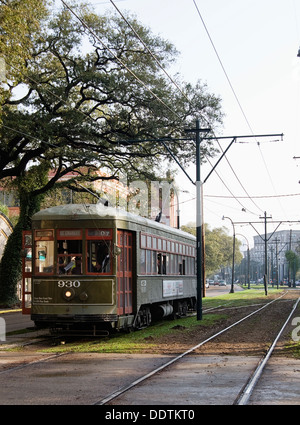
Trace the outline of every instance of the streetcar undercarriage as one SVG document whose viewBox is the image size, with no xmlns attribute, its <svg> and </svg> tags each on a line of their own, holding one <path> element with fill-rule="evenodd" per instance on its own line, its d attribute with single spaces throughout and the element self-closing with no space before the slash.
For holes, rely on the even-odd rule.
<svg viewBox="0 0 300 425">
<path fill-rule="evenodd" d="M 196 301 L 194 297 L 180 300 L 173 300 L 163 303 L 157 303 L 149 305 L 142 305 L 136 315 L 131 314 L 127 315 L 119 316 L 111 314 L 98 314 L 100 315 L 90 314 L 83 315 L 77 314 L 66 314 L 62 315 L 56 314 L 33 314 L 31 317 L 37 328 L 49 328 L 54 331 L 60 330 L 73 332 L 74 331 L 89 331 L 93 335 L 103 334 L 107 335 L 115 330 L 135 330 L 144 328 L 150 325 L 153 320 L 160 320 L 166 317 L 173 319 L 186 316 L 188 312 L 195 310 Z"/>
</svg>

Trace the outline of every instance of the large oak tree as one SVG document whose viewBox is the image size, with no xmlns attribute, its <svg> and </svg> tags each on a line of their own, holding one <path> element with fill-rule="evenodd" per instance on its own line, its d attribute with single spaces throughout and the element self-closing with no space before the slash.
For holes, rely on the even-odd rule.
<svg viewBox="0 0 300 425">
<path fill-rule="evenodd" d="M 166 144 L 183 166 L 195 160 L 195 145 L 193 140 L 178 140 L 186 137 L 185 129 L 194 125 L 197 117 L 206 128 L 208 121 L 213 129 L 222 122 L 220 99 L 209 92 L 206 85 L 199 82 L 194 86 L 176 77 L 178 85 L 174 85 L 160 67 L 167 69 L 179 54 L 171 43 L 155 35 L 131 16 L 126 16 L 132 27 L 121 17 L 114 15 L 98 16 L 85 6 L 66 8 L 44 15 L 46 3 L 35 0 L 0 0 L 0 16 L 12 16 L 13 9 L 26 18 L 26 25 L 19 19 L 14 22 L 15 37 L 18 48 L 13 52 L 9 41 L 11 35 L 7 24 L 0 40 L 1 53 L 6 62 L 6 81 L 1 84 L 0 163 L 0 179 L 15 178 L 22 191 L 18 243 L 14 242 L 14 251 L 17 258 L 20 252 L 20 229 L 24 228 L 34 210 L 38 208 L 41 195 L 52 188 L 62 176 L 70 171 L 97 168 L 105 169 L 110 177 L 114 177 L 119 169 L 133 179 L 142 178 L 154 179 L 160 173 L 160 165 L 171 159 L 168 152 L 157 139 L 164 138 Z M 32 175 L 43 174 L 47 168 L 57 170 L 50 182 L 40 178 L 32 179 Z M 0 281 L 3 282 L 4 268 L 10 269 L 8 262 L 12 259 L 4 256 L 0 265 Z M 210 142 L 202 145 L 202 155 L 214 155 L 214 149 Z M 5 297 L 6 290 L 0 288 L 0 302 L 9 302 Z M 30 171 L 31 185 L 22 184 Z M 89 171 L 85 178 L 95 178 Z M 142 143 L 134 143 L 138 140 L 150 140 Z M 152 54 L 145 47 L 146 43 Z M 143 45 L 137 35 L 144 41 Z"/>
</svg>

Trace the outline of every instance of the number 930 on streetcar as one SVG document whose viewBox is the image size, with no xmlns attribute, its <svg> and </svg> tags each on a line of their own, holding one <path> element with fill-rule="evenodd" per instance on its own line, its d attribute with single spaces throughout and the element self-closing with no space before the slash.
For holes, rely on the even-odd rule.
<svg viewBox="0 0 300 425">
<path fill-rule="evenodd" d="M 103 330 L 139 328 L 150 324 L 152 319 L 171 315 L 176 316 L 186 315 L 187 311 L 195 309 L 196 299 L 195 255 L 195 237 L 182 231 L 128 212 L 99 204 L 68 204 L 42 210 L 32 217 L 32 230 L 30 234 L 32 245 L 30 254 L 32 283 L 31 306 L 31 318 L 38 327 L 49 327 L 55 329 L 88 329 L 94 331 Z"/>
</svg>

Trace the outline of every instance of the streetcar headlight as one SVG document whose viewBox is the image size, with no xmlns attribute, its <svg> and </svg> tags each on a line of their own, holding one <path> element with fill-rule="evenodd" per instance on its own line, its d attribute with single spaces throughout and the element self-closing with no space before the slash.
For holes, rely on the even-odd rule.
<svg viewBox="0 0 300 425">
<path fill-rule="evenodd" d="M 63 296 L 65 299 L 65 300 L 69 301 L 73 299 L 75 295 L 75 292 L 73 288 L 67 288 L 69 289 L 65 289 L 64 293 L 63 291 Z"/>
</svg>

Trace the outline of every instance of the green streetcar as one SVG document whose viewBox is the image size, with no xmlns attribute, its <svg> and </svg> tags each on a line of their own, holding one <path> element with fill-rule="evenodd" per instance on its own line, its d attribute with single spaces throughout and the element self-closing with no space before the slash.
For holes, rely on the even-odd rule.
<svg viewBox="0 0 300 425">
<path fill-rule="evenodd" d="M 95 333 L 100 330 L 140 328 L 149 325 L 153 317 L 180 316 L 186 315 L 187 311 L 195 309 L 196 300 L 195 251 L 195 237 L 182 231 L 122 210 L 98 204 L 69 204 L 45 209 L 32 216 L 32 232 L 29 236 L 32 242 L 32 250 L 25 247 L 25 265 L 31 262 L 31 318 L 38 327 L 48 327 L 56 329 L 89 329 Z"/>
</svg>

